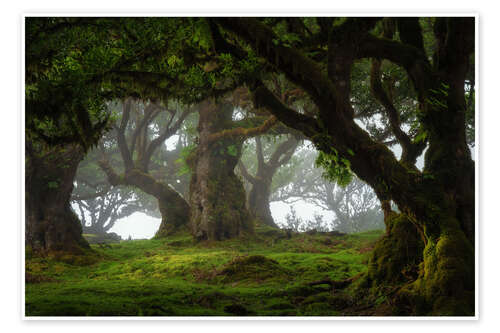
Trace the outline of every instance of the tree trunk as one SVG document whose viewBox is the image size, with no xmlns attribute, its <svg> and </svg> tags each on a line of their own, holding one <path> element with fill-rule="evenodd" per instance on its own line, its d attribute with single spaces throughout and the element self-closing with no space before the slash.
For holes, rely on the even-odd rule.
<svg viewBox="0 0 500 333">
<path fill-rule="evenodd" d="M 394 284 L 417 280 L 418 274 L 418 266 L 422 261 L 422 254 L 424 246 L 423 240 L 410 220 L 403 214 L 398 214 L 393 212 L 385 219 L 386 227 L 386 233 L 376 244 L 369 262 L 369 268 L 367 274 L 368 279 L 372 282 L 374 286 L 390 283 Z"/>
<path fill-rule="evenodd" d="M 188 227 L 190 219 L 190 206 L 175 190 L 171 189 L 158 199 L 158 205 L 162 216 L 162 220 L 159 228 L 155 235 L 155 238 L 160 238 L 169 236 L 180 231 L 188 231 Z"/>
<path fill-rule="evenodd" d="M 106 174 L 109 181 L 113 186 L 122 185 L 132 185 L 153 196 L 158 200 L 158 206 L 162 216 L 162 220 L 159 229 L 155 235 L 155 238 L 159 238 L 166 237 L 183 229 L 187 229 L 188 223 L 190 219 L 190 208 L 188 203 L 172 188 L 168 184 L 158 181 L 148 174 L 138 169 L 134 168 L 126 171 L 125 174 L 120 176 L 114 172 L 107 161 L 100 161 L 99 165 Z"/>
<path fill-rule="evenodd" d="M 241 155 L 242 140 L 236 139 L 229 140 L 224 138 L 214 141 L 210 139 L 210 135 L 218 133 L 225 129 L 231 128 L 233 107 L 230 103 L 217 106 L 214 101 L 205 101 L 200 106 L 200 115 L 198 128 L 199 138 L 198 147 L 189 161 L 193 173 L 190 186 L 190 203 L 192 208 L 191 221 L 192 233 L 197 240 L 220 240 L 239 236 L 246 232 L 252 232 L 253 228 L 250 217 L 245 204 L 245 193 L 242 181 L 234 174 L 234 169 Z"/>
<path fill-rule="evenodd" d="M 257 175 L 255 180 L 252 184 L 252 188 L 249 194 L 248 201 L 249 211 L 257 220 L 261 222 L 265 225 L 273 227 L 278 228 L 272 216 L 270 208 L 270 201 L 269 203 L 271 185 L 272 179 L 272 174 L 271 179 L 262 175 Z"/>
<path fill-rule="evenodd" d="M 38 143 L 36 149 L 33 143 L 27 141 L 25 183 L 26 187 L 25 198 L 26 202 L 25 239 L 25 244 L 36 253 L 68 252 L 78 254 L 90 248 L 87 242 L 82 236 L 82 229 L 80 221 L 70 207 L 70 198 L 73 187 L 73 183 L 78 164 L 84 157 L 83 149 L 78 146 L 73 146 L 43 148 Z"/>
<path fill-rule="evenodd" d="M 125 182 L 130 185 L 134 185 L 143 191 L 155 197 L 158 201 L 158 206 L 162 216 L 162 220 L 159 228 L 155 235 L 155 238 L 160 238 L 169 236 L 184 229 L 186 229 L 190 218 L 190 208 L 187 202 L 172 188 L 167 184 L 157 181 L 151 176 L 137 169 L 132 169 L 125 173 Z"/>
</svg>

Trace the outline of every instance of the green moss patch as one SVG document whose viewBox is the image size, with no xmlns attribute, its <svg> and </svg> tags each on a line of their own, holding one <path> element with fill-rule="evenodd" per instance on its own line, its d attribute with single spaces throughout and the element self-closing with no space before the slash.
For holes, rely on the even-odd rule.
<svg viewBox="0 0 500 333">
<path fill-rule="evenodd" d="M 310 282 L 325 279 L 340 280 L 351 277 L 366 271 L 369 253 L 364 253 L 362 249 L 373 244 L 381 236 L 381 232 L 365 233 L 357 235 L 293 234 L 289 239 L 284 232 L 271 232 L 267 229 L 252 236 L 215 242 L 206 241 L 195 243 L 189 234 L 181 233 L 162 239 L 124 241 L 104 247 L 92 244 L 92 260 L 75 256 L 30 257 L 26 259 L 26 316 L 275 316 L 293 316 L 342 315 L 352 296 L 339 292 L 332 293 L 328 285 L 308 286 Z M 331 239 L 333 243 L 325 244 L 324 239 Z"/>
</svg>

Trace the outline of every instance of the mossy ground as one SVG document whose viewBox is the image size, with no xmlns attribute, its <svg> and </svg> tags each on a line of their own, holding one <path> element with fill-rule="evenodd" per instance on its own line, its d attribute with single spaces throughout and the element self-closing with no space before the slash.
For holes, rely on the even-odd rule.
<svg viewBox="0 0 500 333">
<path fill-rule="evenodd" d="M 348 315 L 354 301 L 348 291 L 331 291 L 328 285 L 308 286 L 310 282 L 327 279 L 342 280 L 355 276 L 367 269 L 368 256 L 375 241 L 382 235 L 382 231 L 367 232 L 353 235 L 309 234 L 294 234 L 289 240 L 284 233 L 265 228 L 257 228 L 255 236 L 217 242 L 206 242 L 195 243 L 187 233 L 163 239 L 124 241 L 118 244 L 92 245 L 94 253 L 91 260 L 75 260 L 33 257 L 26 259 L 26 316 L 226 316 L 230 315 L 251 316 L 323 316 Z"/>
</svg>

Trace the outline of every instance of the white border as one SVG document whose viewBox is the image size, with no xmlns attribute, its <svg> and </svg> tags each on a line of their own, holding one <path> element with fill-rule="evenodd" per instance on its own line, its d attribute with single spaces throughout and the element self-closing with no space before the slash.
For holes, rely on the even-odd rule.
<svg viewBox="0 0 500 333">
<path fill-rule="evenodd" d="M 125 12 L 107 11 L 65 12 L 40 11 L 23 13 L 20 17 L 20 51 L 22 60 L 20 66 L 20 93 L 19 97 L 21 106 L 20 121 L 21 130 L 19 143 L 20 167 L 21 172 L 18 176 L 21 183 L 20 206 L 21 227 L 19 232 L 21 241 L 20 262 L 19 268 L 21 280 L 21 319 L 25 321 L 89 321 L 114 321 L 118 320 L 145 321 L 151 320 L 170 321 L 189 321 L 193 320 L 200 321 L 249 321 L 261 320 L 268 321 L 284 321 L 309 320 L 332 321 L 344 320 L 371 321 L 399 320 L 404 321 L 412 320 L 421 321 L 444 321 L 457 320 L 474 321 L 479 319 L 479 203 L 479 109 L 479 93 L 476 94 L 475 107 L 475 186 L 475 317 L 439 317 L 435 316 L 417 317 L 397 317 L 393 316 L 381 317 L 360 317 L 350 316 L 314 317 L 310 316 L 282 317 L 257 316 L 253 317 L 233 317 L 211 316 L 195 317 L 191 316 L 153 317 L 129 317 L 125 316 L 115 317 L 56 317 L 52 316 L 36 317 L 25 316 L 25 281 L 24 277 L 25 263 L 25 248 L 24 244 L 25 226 L 24 222 L 25 210 L 25 202 L 24 198 L 25 188 L 25 156 L 24 152 L 25 114 L 25 92 L 24 88 L 25 76 L 25 36 L 24 29 L 26 17 L 36 17 L 49 16 L 60 17 L 64 16 L 71 17 L 82 16 L 93 17 L 105 16 L 118 17 L 141 17 L 145 16 L 156 17 L 169 17 L 184 16 L 195 17 L 228 16 L 317 16 L 373 17 L 382 15 L 388 17 L 407 16 L 414 17 L 419 16 L 464 17 L 475 17 L 475 75 L 476 91 L 480 93 L 479 84 L 479 14 L 475 12 L 414 12 L 410 13 L 400 12 L 382 12 L 374 11 L 370 13 L 342 12 L 325 11 L 321 12 L 315 11 L 248 11 L 244 12 L 231 10 L 225 11 L 217 11 L 209 10 L 199 13 L 180 10 L 166 13 L 150 12 Z"/>
</svg>

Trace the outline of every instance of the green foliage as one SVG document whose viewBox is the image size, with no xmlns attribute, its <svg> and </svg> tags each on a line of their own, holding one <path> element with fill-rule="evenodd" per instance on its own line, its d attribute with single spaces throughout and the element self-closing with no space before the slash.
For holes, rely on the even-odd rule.
<svg viewBox="0 0 500 333">
<path fill-rule="evenodd" d="M 336 150 L 332 148 L 333 153 L 327 153 L 320 151 L 316 160 L 316 166 L 324 169 L 323 177 L 328 180 L 337 183 L 341 186 L 345 187 L 351 182 L 353 175 L 350 169 L 350 162 L 346 158 L 340 157 Z"/>
<path fill-rule="evenodd" d="M 185 175 L 191 173 L 191 168 L 189 162 L 189 158 L 194 154 L 196 150 L 196 146 L 194 145 L 189 145 L 191 146 L 184 147 L 181 152 L 180 154 L 180 158 L 175 161 L 178 164 L 180 164 L 180 168 L 178 170 L 177 175 L 180 176 Z"/>
<path fill-rule="evenodd" d="M 227 153 L 231 156 L 235 157 L 238 156 L 238 147 L 235 145 L 229 145 L 227 148 Z"/>
</svg>

